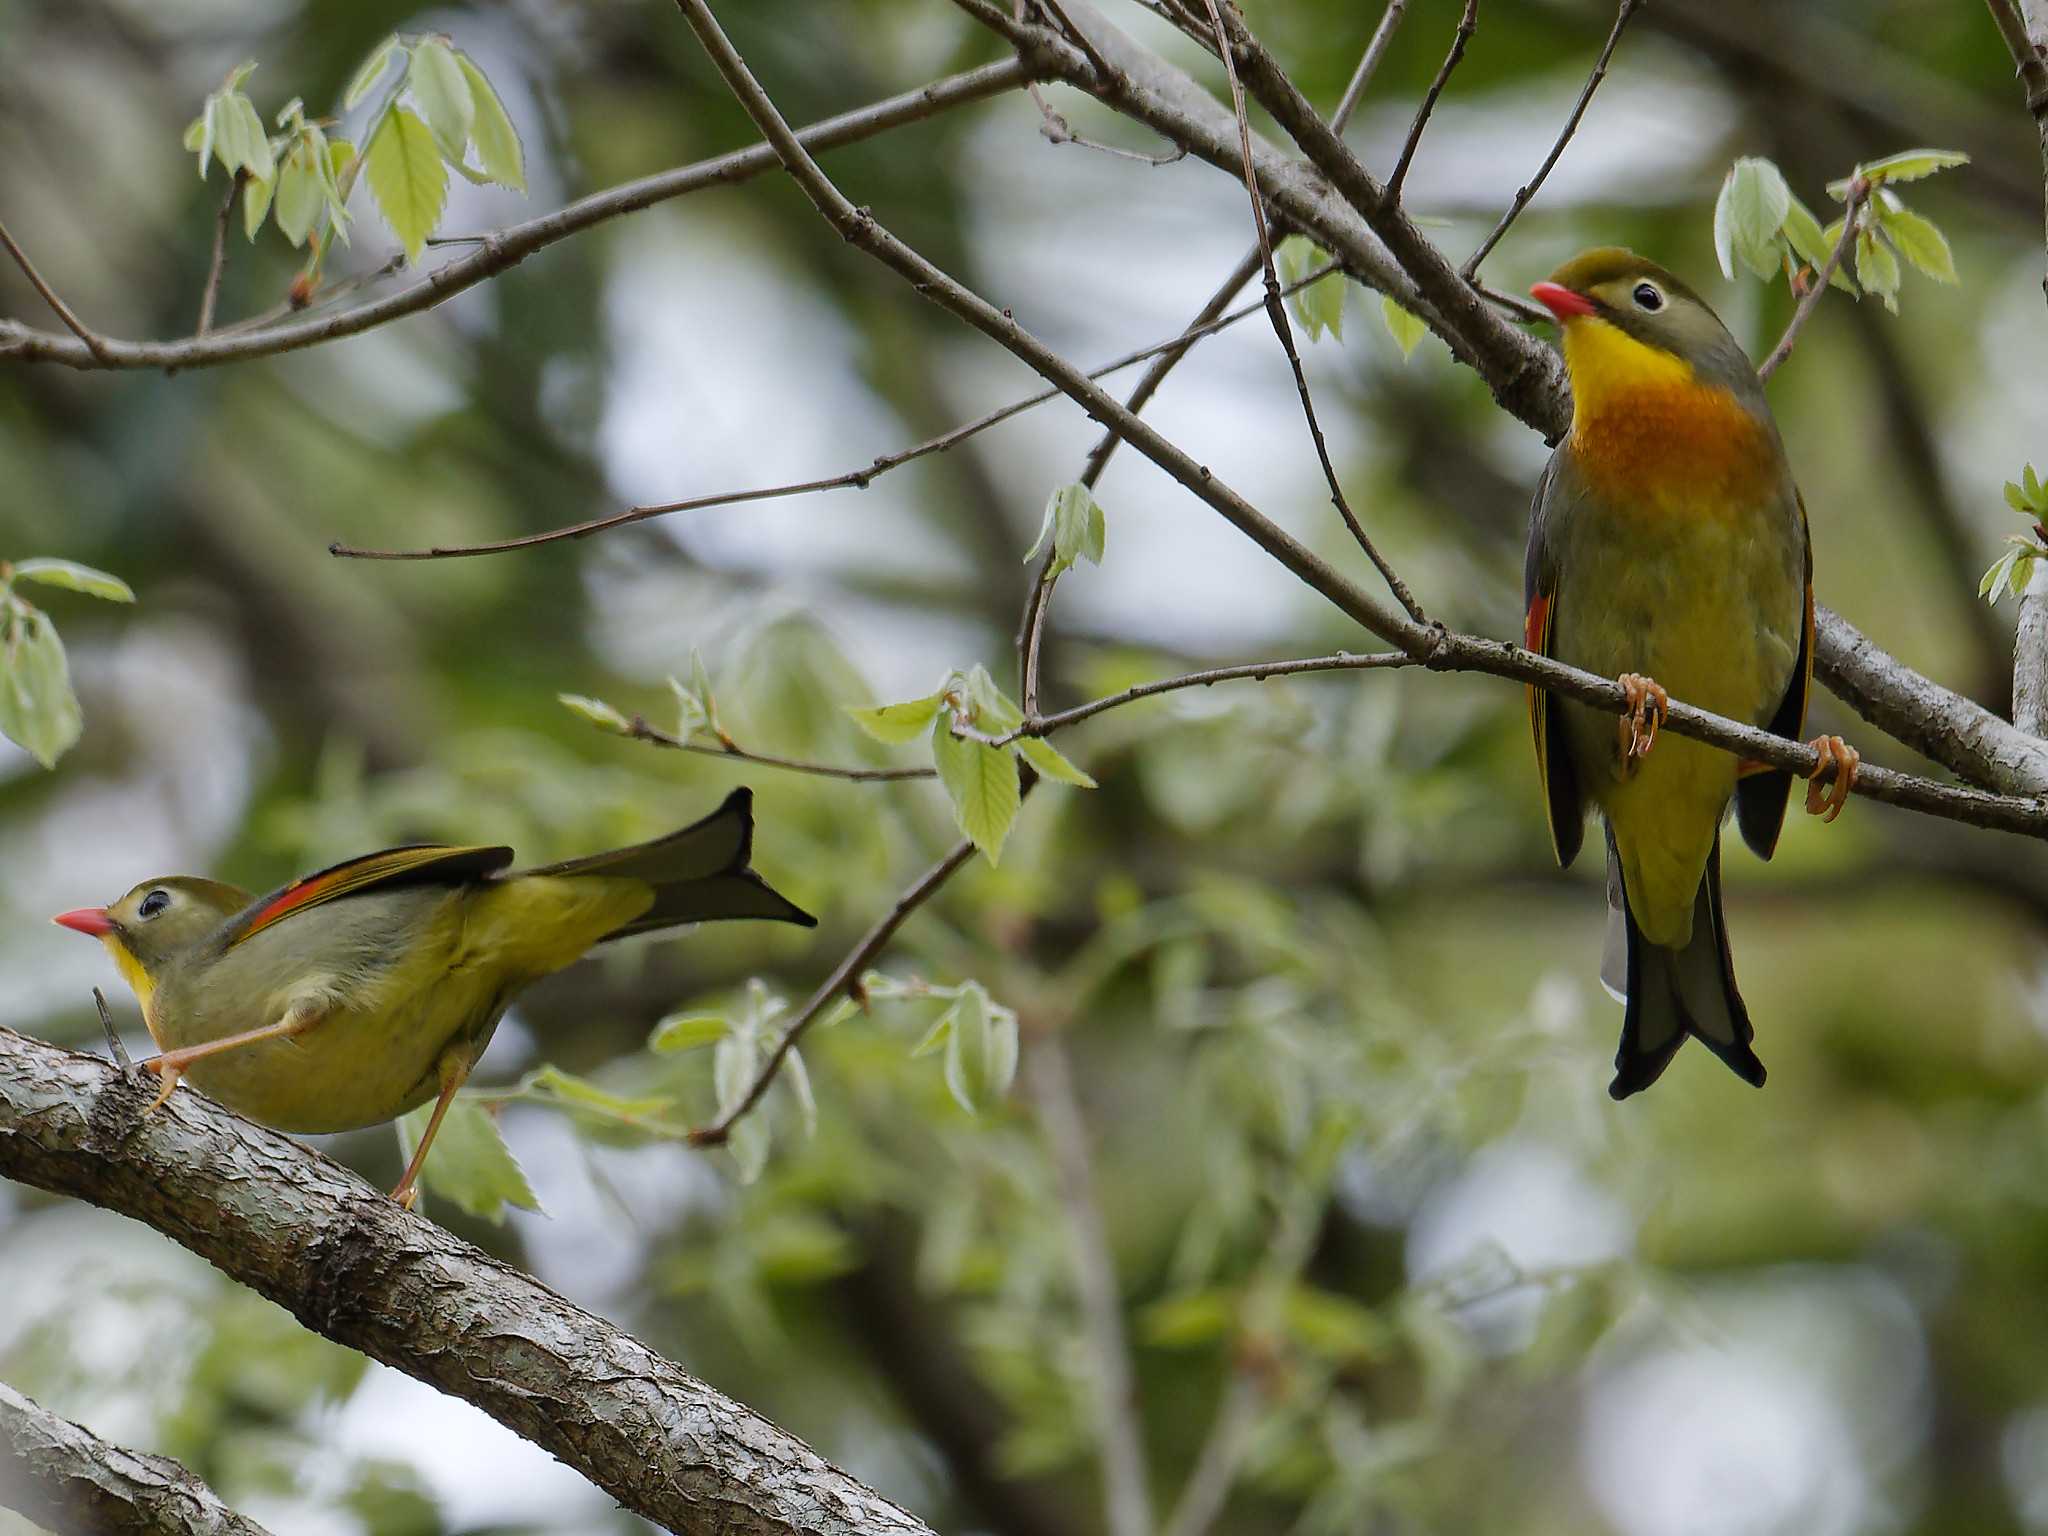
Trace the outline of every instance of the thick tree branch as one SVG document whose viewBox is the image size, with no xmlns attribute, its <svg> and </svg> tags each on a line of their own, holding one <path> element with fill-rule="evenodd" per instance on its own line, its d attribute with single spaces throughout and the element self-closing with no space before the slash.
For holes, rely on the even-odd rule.
<svg viewBox="0 0 2048 1536">
<path fill-rule="evenodd" d="M 296 350 L 356 334 L 438 305 L 451 296 L 506 271 L 539 250 L 609 220 L 707 187 L 740 183 L 776 166 L 776 156 L 764 145 L 757 145 L 626 183 L 578 200 L 552 213 L 482 236 L 474 252 L 423 274 L 418 281 L 384 298 L 330 315 L 250 329 L 226 330 L 178 341 L 140 342 L 102 338 L 87 330 L 38 277 L 2 229 L 0 238 L 78 339 L 70 338 L 0 319 L 0 359 L 58 363 L 76 368 L 175 369 L 212 366 Z M 1029 77 L 1029 68 L 1019 60 L 1007 60 L 953 76 L 809 126 L 799 136 L 819 151 L 839 147 L 1016 87 Z"/>
<path fill-rule="evenodd" d="M 85 1428 L 52 1413 L 0 1382 L 0 1507 L 11 1508 L 60 1536 L 269 1536 L 264 1528 L 233 1511 L 194 1474 L 171 1458 L 129 1450 L 103 1440 Z"/>
<path fill-rule="evenodd" d="M 155 1113 L 144 1114 L 154 1089 L 107 1063 L 0 1029 L 0 1174 L 142 1220 L 289 1311 L 309 1328 L 474 1405 L 576 1469 L 631 1510 L 683 1536 L 928 1536 L 928 1528 L 750 1410 L 691 1377 L 630 1336 L 431 1223 L 404 1211 L 354 1174 L 292 1140 L 235 1116 L 197 1092 L 181 1092 Z"/>
</svg>

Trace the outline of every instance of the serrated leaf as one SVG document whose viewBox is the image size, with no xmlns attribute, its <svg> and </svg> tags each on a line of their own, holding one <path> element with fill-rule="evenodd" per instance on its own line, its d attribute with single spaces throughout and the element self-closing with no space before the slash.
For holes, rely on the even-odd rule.
<svg viewBox="0 0 2048 1536">
<path fill-rule="evenodd" d="M 288 154 L 278 179 L 276 203 L 276 220 L 278 228 L 295 248 L 303 245 L 319 213 L 328 200 L 313 146 L 301 139 Z"/>
<path fill-rule="evenodd" d="M 947 1036 L 944 1075 L 949 1091 L 963 1109 L 973 1114 L 1001 1099 L 1008 1091 L 1015 1074 L 1018 1050 L 1017 1022 L 1014 1013 L 994 1006 L 979 983 L 963 983 L 958 997 L 948 1012 L 952 1024 Z"/>
<path fill-rule="evenodd" d="M 1940 282 L 1954 285 L 1958 280 L 1949 243 L 1936 225 L 1925 217 L 1902 207 L 1886 207 L 1877 213 L 1880 225 L 1900 254 L 1922 272 Z"/>
<path fill-rule="evenodd" d="M 1880 296 L 1890 311 L 1897 314 L 1896 294 L 1902 277 L 1897 258 L 1887 243 L 1874 230 L 1864 229 L 1858 231 L 1856 238 L 1856 274 L 1858 283 L 1865 291 Z"/>
<path fill-rule="evenodd" d="M 977 729 L 992 735 L 1001 735 L 1017 729 L 1024 722 L 1021 708 L 1005 694 L 982 665 L 977 664 L 970 669 L 965 680 L 967 697 L 971 705 L 972 723 Z"/>
<path fill-rule="evenodd" d="M 232 114 L 238 124 L 235 136 L 239 160 L 228 169 L 245 168 L 253 178 L 268 179 L 275 175 L 275 163 L 266 127 L 251 100 L 241 92 L 233 92 L 226 98 L 224 109 Z"/>
<path fill-rule="evenodd" d="M 1038 556 L 1050 539 L 1054 557 L 1048 576 L 1054 579 L 1083 558 L 1100 565 L 1105 549 L 1106 519 L 1087 487 L 1076 482 L 1058 488 L 1049 498 L 1039 536 L 1025 558 L 1025 564 Z"/>
<path fill-rule="evenodd" d="M 553 1065 L 545 1065 L 532 1072 L 521 1085 L 527 1089 L 547 1096 L 568 1107 L 584 1109 L 613 1120 L 630 1121 L 657 1115 L 672 1107 L 675 1101 L 666 1095 L 625 1096 L 604 1089 L 584 1078 L 568 1073 Z"/>
<path fill-rule="evenodd" d="M 453 164 L 463 161 L 476 113 L 467 79 L 451 48 L 441 40 L 429 38 L 414 45 L 407 83 L 444 158 Z"/>
<path fill-rule="evenodd" d="M 598 727 L 624 734 L 631 734 L 633 728 L 631 720 L 605 701 L 587 696 L 565 693 L 557 695 L 559 703 Z"/>
<path fill-rule="evenodd" d="M 2048 512 L 2048 499 L 2044 499 L 2043 485 L 2030 461 L 2023 469 L 2022 487 L 2030 508 L 2037 512 Z"/>
<path fill-rule="evenodd" d="M 241 197 L 245 238 L 253 243 L 272 204 L 275 182 L 269 179 L 250 177 L 244 182 Z"/>
<path fill-rule="evenodd" d="M 471 134 L 484 175 L 490 180 L 524 193 L 526 189 L 521 141 L 495 89 L 467 54 L 458 51 L 456 57 L 468 84 L 475 110 Z"/>
<path fill-rule="evenodd" d="M 4 644 L 0 644 L 0 732 L 29 752 L 43 768 L 50 769 L 82 734 L 82 713 L 71 682 L 65 650 L 54 625 L 41 613 L 18 613 L 9 625 Z"/>
<path fill-rule="evenodd" d="M 111 574 L 71 561 L 47 558 L 32 558 L 16 563 L 12 568 L 14 579 L 31 581 L 114 602 L 133 603 L 136 595 L 125 581 Z"/>
<path fill-rule="evenodd" d="M 403 107 L 394 107 L 377 127 L 366 148 L 364 169 L 376 204 L 405 249 L 409 262 L 417 263 L 444 207 L 448 175 L 431 130 L 419 117 Z"/>
<path fill-rule="evenodd" d="M 845 711 L 865 733 L 877 741 L 889 745 L 905 744 L 925 734 L 942 701 L 942 694 L 936 693 L 921 699 L 876 707 L 846 707 Z"/>
<path fill-rule="evenodd" d="M 1074 764 L 1043 738 L 1026 736 L 1018 739 L 1016 746 L 1023 756 L 1043 777 L 1078 787 L 1092 789 L 1099 787 L 1094 779 Z"/>
<path fill-rule="evenodd" d="M 383 73 L 395 50 L 400 49 L 400 39 L 393 33 L 374 47 L 354 74 L 343 96 L 343 110 L 353 109 L 370 93 Z"/>
<path fill-rule="evenodd" d="M 1411 356 L 1416 346 L 1429 332 L 1425 322 L 1387 296 L 1382 296 L 1381 311 L 1385 327 L 1398 346 L 1405 361 Z"/>
<path fill-rule="evenodd" d="M 1734 279 L 1737 259 L 1761 277 L 1772 277 L 1778 268 L 1778 241 L 1792 197 L 1783 175 L 1771 161 L 1755 157 L 1741 157 L 1732 164 L 1717 198 L 1714 219 L 1715 251 L 1725 277 Z"/>
<path fill-rule="evenodd" d="M 1009 752 L 953 735 L 951 711 L 941 711 L 933 723 L 931 737 L 935 766 L 950 799 L 960 829 L 995 865 L 1020 805 L 1020 786 L 1016 760 Z"/>
<path fill-rule="evenodd" d="M 731 1025 L 725 1015 L 703 1012 L 670 1015 L 659 1022 L 647 1042 L 652 1051 L 663 1054 L 676 1054 L 716 1044 L 730 1033 Z"/>
<path fill-rule="evenodd" d="M 541 1206 L 523 1171 L 503 1139 L 495 1118 L 477 1103 L 458 1097 L 450 1104 L 421 1173 L 425 1187 L 478 1219 L 501 1222 L 507 1205 L 540 1212 Z M 400 1142 L 409 1161 L 434 1107 L 430 1103 L 408 1114 L 399 1121 Z"/>
<path fill-rule="evenodd" d="M 1873 182 L 1894 184 L 1921 179 L 1943 170 L 1970 163 L 1970 156 L 1963 152 L 1924 148 L 1900 152 L 1859 166 L 1859 174 Z M 1831 193 L 1839 186 L 1842 190 L 1841 195 L 1846 195 L 1848 183 L 1846 179 L 1830 185 Z"/>
</svg>

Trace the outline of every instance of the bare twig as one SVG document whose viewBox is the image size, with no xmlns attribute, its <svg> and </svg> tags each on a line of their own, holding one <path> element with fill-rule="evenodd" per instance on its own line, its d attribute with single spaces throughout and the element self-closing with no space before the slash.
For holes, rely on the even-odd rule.
<svg viewBox="0 0 2048 1536">
<path fill-rule="evenodd" d="M 1274 262 L 1263 197 L 1258 186 L 1249 123 L 1242 86 L 1238 78 L 1231 45 L 1216 0 L 1205 0 L 1226 76 L 1241 142 L 1245 185 L 1251 204 L 1256 238 L 1263 270 L 1266 312 L 1288 362 L 1333 504 L 1349 532 L 1380 574 L 1411 620 L 1425 624 L 1430 622 L 1403 580 L 1378 550 L 1351 509 L 1330 457 L 1281 296 L 1280 284 Z"/>
<path fill-rule="evenodd" d="M 1435 106 L 1449 78 L 1461 60 L 1476 29 L 1478 0 L 1465 0 L 1451 47 L 1430 86 L 1412 122 L 1394 168 L 1385 185 L 1385 195 L 1390 202 L 1398 203 L 1405 178 Z"/>
<path fill-rule="evenodd" d="M 830 764 L 750 751 L 723 737 L 711 741 L 687 740 L 656 729 L 635 715 L 626 733 L 630 738 L 661 747 L 784 770 L 812 776 L 833 778 L 853 782 L 889 782 L 937 777 L 935 769 L 927 767 L 872 767 Z"/>
<path fill-rule="evenodd" d="M 212 330 L 218 293 L 224 270 L 229 228 L 233 212 L 248 173 L 238 169 L 230 178 L 228 190 L 217 216 L 208 273 L 204 283 L 194 335 L 204 336 Z"/>
<path fill-rule="evenodd" d="M 86 327 L 42 276 L 25 252 L 13 238 L 4 225 L 0 223 L 0 244 L 4 246 L 33 287 L 62 322 L 95 358 L 105 361 L 109 347 L 108 342 Z"/>
<path fill-rule="evenodd" d="M 974 855 L 973 842 L 963 839 L 909 887 L 838 964 L 785 1029 L 743 1097 L 711 1123 L 690 1132 L 689 1141 L 698 1146 L 719 1145 L 726 1141 L 733 1125 L 753 1109 L 770 1087 L 789 1053 L 819 1016 L 843 995 L 859 998 L 857 986 L 861 972 L 886 946 L 902 923 Z"/>
<path fill-rule="evenodd" d="M 31 277 L 78 340 L 0 320 L 0 358 L 53 362 L 77 368 L 176 369 L 213 366 L 297 350 L 362 332 L 438 305 L 451 296 L 500 274 L 538 251 L 606 221 L 709 187 L 737 184 L 773 168 L 778 161 L 767 145 L 756 145 L 615 186 L 485 237 L 471 255 L 450 261 L 386 297 L 333 315 L 168 342 L 136 342 L 101 338 L 86 330 L 31 272 Z M 1022 61 L 1010 59 L 961 73 L 808 126 L 799 135 L 808 146 L 820 150 L 842 146 L 1015 88 L 1032 74 Z M 2 228 L 0 242 L 25 261 Z"/>
<path fill-rule="evenodd" d="M 269 1536 L 263 1527 L 231 1510 L 195 1473 L 169 1457 L 138 1452 L 105 1441 L 86 1428 L 52 1413 L 0 1382 L 0 1501 L 61 1536 Z"/>
<path fill-rule="evenodd" d="M 1596 63 L 1572 111 L 1540 168 L 1530 182 L 1520 187 L 1500 220 L 1460 269 L 1461 275 L 1468 281 L 1475 279 L 1479 267 L 1540 189 L 1574 135 L 1594 93 L 1604 78 L 1622 33 L 1641 0 L 1621 0 L 1616 18 Z"/>
<path fill-rule="evenodd" d="M 1026 1067 L 1056 1179 L 1058 1198 L 1068 1231 L 1081 1310 L 1090 1347 L 1091 1377 L 1096 1388 L 1107 1523 L 1111 1536 L 1152 1536 L 1153 1518 L 1131 1358 L 1123 1320 L 1122 1300 L 1095 1187 L 1087 1130 L 1077 1098 L 1063 1036 L 1057 1028 L 1035 1034 L 1026 1046 Z"/>
<path fill-rule="evenodd" d="M 128 1054 L 103 993 L 98 987 L 93 987 L 92 994 L 111 1056 L 124 1072 L 133 1070 L 134 1063 Z"/>
<path fill-rule="evenodd" d="M 1830 285 L 1857 236 L 1859 213 L 1870 192 L 1870 183 L 1858 175 L 1850 183 L 1845 204 L 1843 229 L 1821 270 L 1813 278 L 1810 286 L 1800 299 L 1780 339 L 1757 369 L 1759 378 L 1766 381 L 1790 355 L 1800 333 Z"/>
<path fill-rule="evenodd" d="M 670 503 L 635 506 L 606 516 L 532 534 L 478 544 L 407 549 L 372 549 L 331 542 L 328 553 L 340 558 L 376 560 L 431 560 L 503 553 L 575 539 L 671 514 L 842 489 L 866 489 L 875 479 L 903 465 L 949 449 L 1025 411 L 1061 396 L 1065 392 L 1055 385 L 1001 407 L 960 426 L 837 475 L 767 487 L 718 493 Z M 1171 339 L 1131 352 L 1087 372 L 1087 378 L 1098 379 L 1162 354 L 1183 353 L 1197 341 L 1261 312 L 1261 304 L 1253 303 L 1227 314 L 1209 317 Z M 1289 295 L 1338 270 L 1326 261 L 1283 290 Z"/>
<path fill-rule="evenodd" d="M 1047 735 L 1122 705 L 1169 692 L 1210 687 L 1221 682 L 1243 679 L 1262 681 L 1270 678 L 1331 671 L 1392 669 L 1420 664 L 1417 659 L 1402 652 L 1341 653 L 1286 661 L 1249 663 L 1199 671 L 1142 684 L 1049 715 L 1028 717 L 1023 727 L 993 740 L 1004 746 L 1021 737 Z"/>
</svg>

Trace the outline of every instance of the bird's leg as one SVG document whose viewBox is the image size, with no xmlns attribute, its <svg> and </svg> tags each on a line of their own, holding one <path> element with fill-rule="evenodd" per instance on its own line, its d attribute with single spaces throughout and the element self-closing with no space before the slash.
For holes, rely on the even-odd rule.
<svg viewBox="0 0 2048 1536">
<path fill-rule="evenodd" d="M 1623 777 L 1631 776 L 1637 762 L 1648 754 L 1654 744 L 1658 730 L 1669 711 L 1669 693 L 1652 679 L 1641 674 L 1625 673 L 1616 679 L 1626 695 L 1628 710 L 1619 721 L 1619 737 Z"/>
<path fill-rule="evenodd" d="M 1818 754 L 1818 762 L 1810 775 L 1805 808 L 1808 814 L 1821 815 L 1826 823 L 1835 820 L 1843 808 L 1854 785 L 1860 765 L 1860 754 L 1839 736 L 1820 736 L 1807 744 Z"/>
<path fill-rule="evenodd" d="M 162 1081 L 160 1091 L 147 1112 L 152 1112 L 168 1100 L 182 1077 L 193 1063 L 225 1051 L 268 1040 L 290 1038 L 318 1024 L 325 1016 L 323 1008 L 313 1002 L 297 1002 L 276 1023 L 191 1046 L 163 1052 L 139 1064 L 142 1070 L 157 1072 Z"/>
<path fill-rule="evenodd" d="M 455 1095 L 466 1079 L 473 1064 L 472 1059 L 459 1048 L 451 1048 L 440 1058 L 439 1071 L 442 1085 L 439 1097 L 422 1136 L 398 1184 L 392 1191 L 392 1198 L 404 1209 L 411 1212 L 417 1200 L 417 1184 L 427 1156 Z"/>
</svg>

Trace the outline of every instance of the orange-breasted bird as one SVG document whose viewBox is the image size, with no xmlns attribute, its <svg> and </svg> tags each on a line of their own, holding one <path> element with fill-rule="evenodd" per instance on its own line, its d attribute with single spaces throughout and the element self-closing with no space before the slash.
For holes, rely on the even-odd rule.
<svg viewBox="0 0 2048 1536">
<path fill-rule="evenodd" d="M 1601 980 L 1627 1002 L 1611 1095 L 1619 1100 L 1654 1083 L 1688 1035 L 1698 1038 L 1741 1078 L 1760 1087 L 1766 1075 L 1733 970 L 1721 900 L 1720 828 L 1732 798 L 1742 837 L 1761 858 L 1771 857 L 1782 825 L 1792 775 L 1690 739 L 1669 737 L 1651 751 L 1670 697 L 1795 740 L 1803 729 L 1812 672 L 1814 617 L 1808 520 L 1760 382 L 1747 356 L 1710 308 L 1678 278 L 1628 250 L 1601 247 L 1576 257 L 1530 291 L 1557 317 L 1574 397 L 1573 421 L 1538 483 L 1525 562 L 1527 648 L 1621 683 L 1633 707 L 1620 720 L 1531 687 L 1529 706 L 1551 837 L 1560 865 L 1578 854 L 1589 800 L 1606 820 L 1610 917 Z M 1834 819 L 1853 784 L 1858 756 L 1837 737 L 1823 737 L 1807 808 Z"/>
<path fill-rule="evenodd" d="M 517 992 L 607 941 L 703 921 L 751 918 L 814 925 L 814 919 L 771 888 L 750 866 L 753 826 L 750 791 L 739 788 L 711 815 L 662 839 L 510 874 L 510 847 L 407 846 L 364 855 L 257 897 L 217 881 L 175 875 L 144 881 L 112 905 L 61 913 L 56 923 L 101 940 L 135 993 L 160 1054 L 141 1065 L 161 1077 L 160 1105 L 184 1077 L 231 1108 L 278 1129 L 311 1133 L 350 1130 L 392 1119 L 432 1099 L 437 1107 L 393 1196 L 410 1206 L 422 1166 L 449 1105 Z"/>
</svg>

